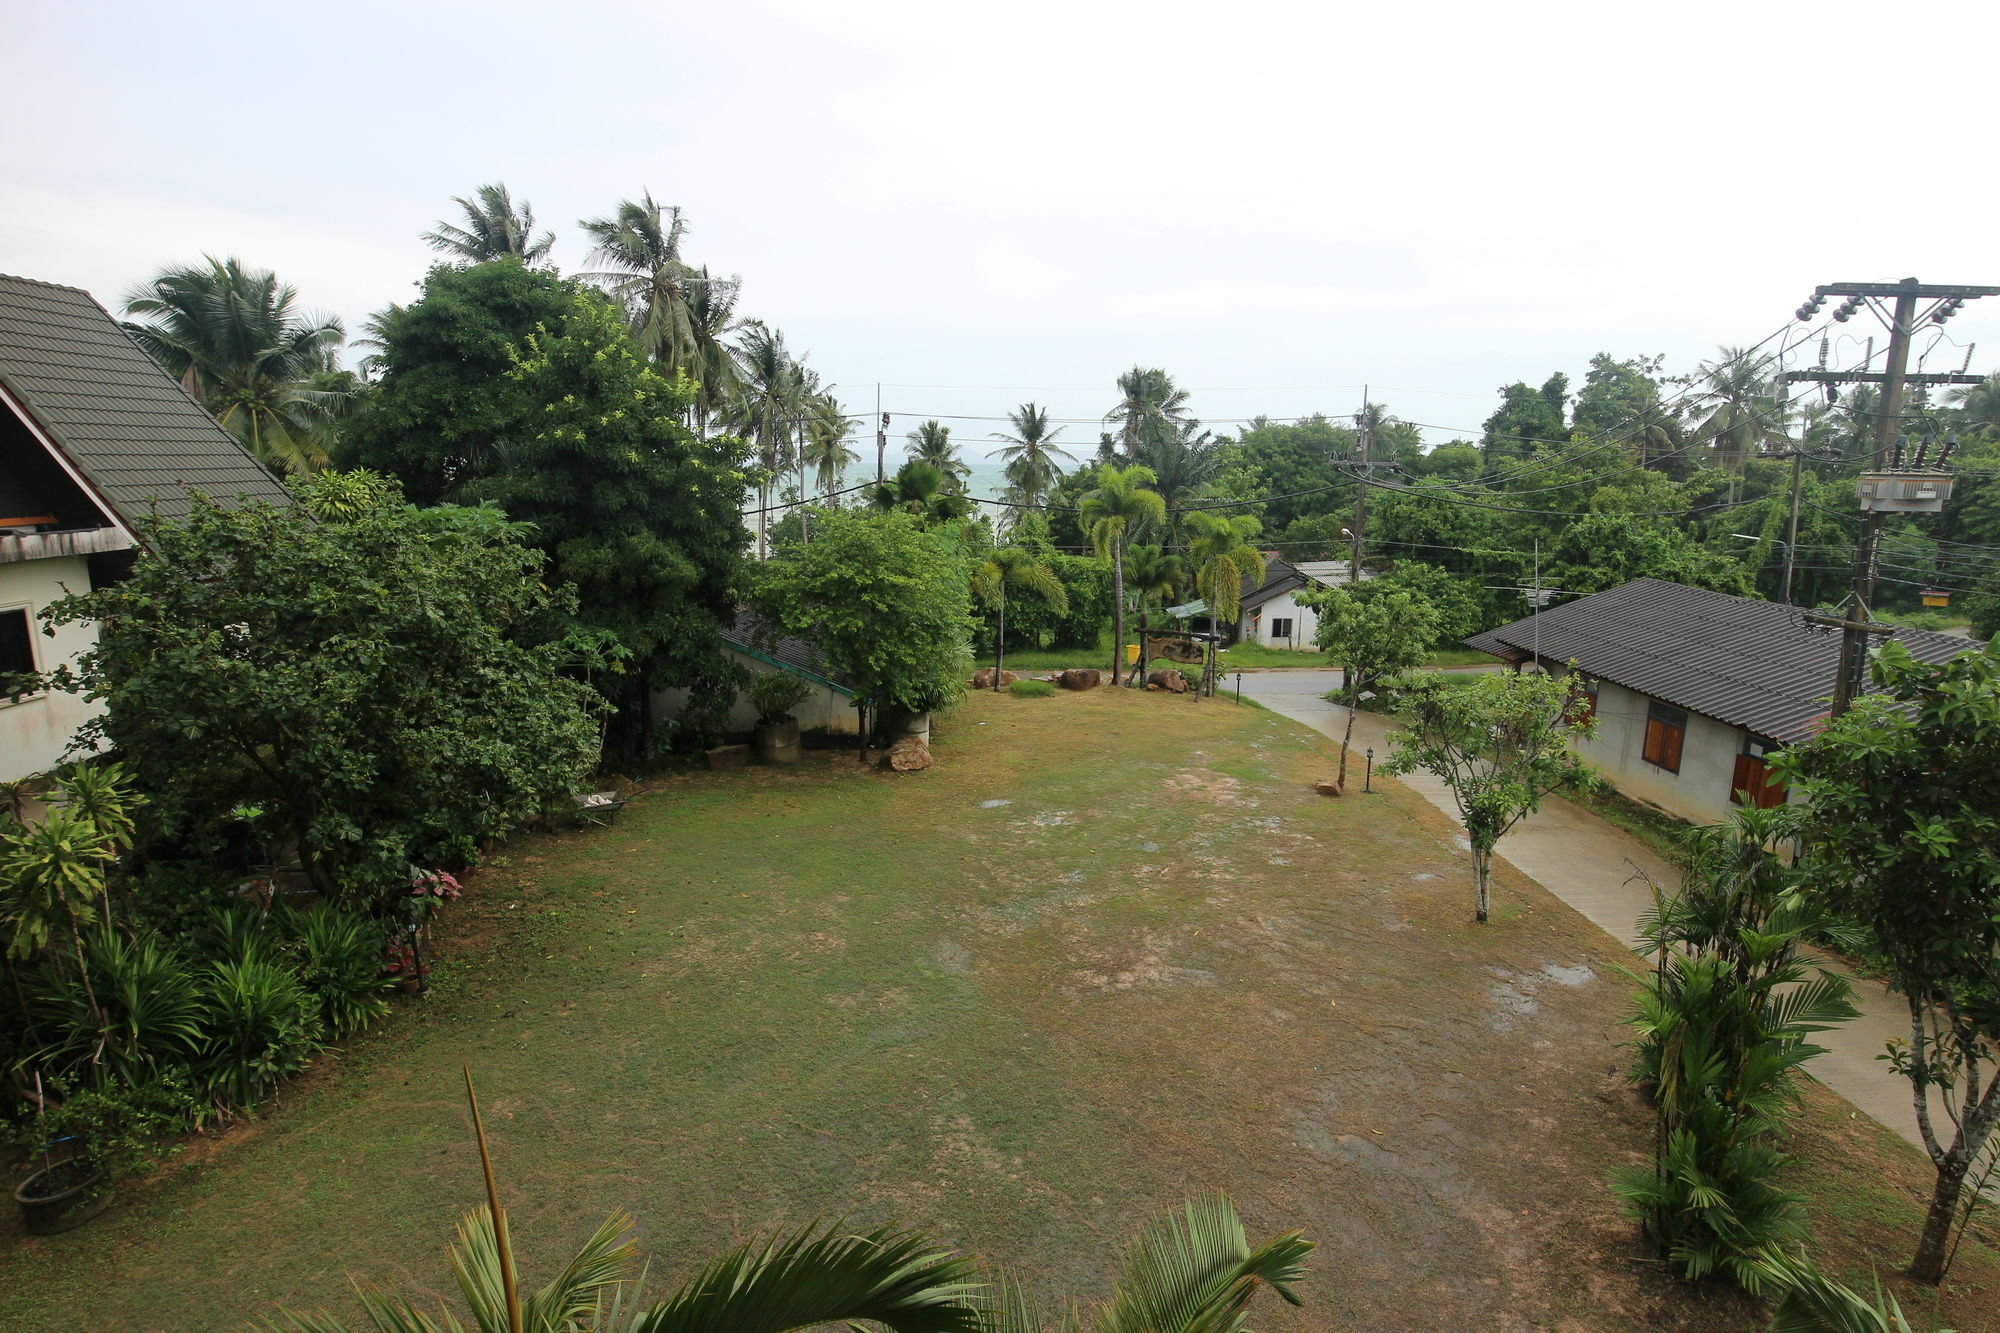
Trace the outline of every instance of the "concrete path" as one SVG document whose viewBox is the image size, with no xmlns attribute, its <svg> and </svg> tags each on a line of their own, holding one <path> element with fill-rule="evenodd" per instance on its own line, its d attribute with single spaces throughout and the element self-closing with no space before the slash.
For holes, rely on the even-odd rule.
<svg viewBox="0 0 2000 1333">
<path fill-rule="evenodd" d="M 1680 875 L 1640 840 L 1568 801 L 1552 798 L 1501 840 L 1496 853 L 1629 948 L 1639 942 L 1638 921 L 1652 906 L 1652 891 L 1641 876 L 1650 876 L 1668 890 L 1678 886 Z M 1827 1051 L 1809 1062 L 1809 1072 L 1860 1110 L 1920 1148 L 1909 1083 L 1876 1058 L 1892 1038 L 1908 1039 L 1908 1011 L 1902 1000 L 1874 982 L 1856 977 L 1854 999 L 1861 1016 L 1815 1037 Z M 1323 698 L 1341 684 L 1339 671 L 1288 669 L 1242 673 L 1242 693 L 1339 741 L 1347 722 L 1347 710 Z M 1390 722 L 1378 714 L 1357 713 L 1350 762 L 1350 783 L 1356 783 L 1366 750 L 1372 746 L 1377 764 L 1388 758 Z M 1420 772 L 1399 780 L 1455 820 L 1459 817 L 1449 790 L 1433 776 Z M 1933 1124 L 1950 1125 L 1939 1110 Z"/>
</svg>

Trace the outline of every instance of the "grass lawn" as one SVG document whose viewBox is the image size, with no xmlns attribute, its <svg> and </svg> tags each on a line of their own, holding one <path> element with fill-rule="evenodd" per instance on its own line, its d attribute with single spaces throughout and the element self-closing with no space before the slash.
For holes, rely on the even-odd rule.
<svg viewBox="0 0 2000 1333">
<path fill-rule="evenodd" d="M 1337 669 L 1338 664 L 1321 651 L 1274 648 L 1262 644 L 1250 643 L 1231 646 L 1218 652 L 1220 671 L 1284 668 Z M 1041 671 L 1078 667 L 1107 668 L 1111 655 L 1110 633 L 1106 630 L 1095 649 L 1049 649 L 1009 651 L 1005 660 L 1008 670 Z M 1490 666 L 1497 662 L 1490 654 L 1462 648 L 1437 649 L 1426 664 L 1433 667 Z M 976 662 L 974 666 L 992 666 L 991 657 Z M 1174 665 L 1162 658 L 1156 665 Z M 1127 643 L 1137 642 L 1135 632 Z"/>
<path fill-rule="evenodd" d="M 608 830 L 521 839 L 471 881 L 444 941 L 438 986 L 286 1093 L 261 1119 L 199 1144 L 84 1230 L 44 1240 L 0 1233 L 0 1326 L 11 1333 L 230 1328 L 279 1300 L 352 1310 L 342 1273 L 449 1291 L 441 1247 L 480 1186 L 458 1085 L 461 1059 L 474 1067 L 527 1278 L 538 1285 L 610 1209 L 634 1211 L 656 1283 L 676 1281 L 731 1241 L 822 1215 L 906 1219 L 1023 1272 L 1042 1291 L 1099 1294 L 1115 1248 L 1153 1208 L 1207 1188 L 1227 1188 L 1258 1235 L 1298 1226 L 1319 1242 L 1303 1311 L 1260 1305 L 1259 1329 L 1752 1329 L 1761 1323 L 1746 1299 L 1664 1280 L 1602 1186 L 1610 1165 L 1644 1159 L 1649 1117 L 1620 1077 L 1626 984 L 1611 946 L 1580 917 L 1503 868 L 1490 927 L 1470 923 L 1468 872 L 1443 817 L 1403 788 L 1338 801 L 1311 793 L 1333 747 L 1268 711 L 1110 688 L 1038 700 L 978 694 L 937 725 L 933 771 L 898 777 L 817 752 L 803 766 L 662 778 Z M 1816 1088 L 1794 1142 L 1823 1260 L 1850 1279 L 1906 1261 L 1929 1166 Z M 1994 1326 L 2000 1271 L 1985 1223 L 1967 1240 L 1942 1317 L 1967 1333 Z"/>
</svg>

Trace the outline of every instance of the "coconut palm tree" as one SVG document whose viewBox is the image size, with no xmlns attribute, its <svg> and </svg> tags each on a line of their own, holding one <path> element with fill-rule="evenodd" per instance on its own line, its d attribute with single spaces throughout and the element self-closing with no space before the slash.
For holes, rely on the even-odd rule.
<svg viewBox="0 0 2000 1333">
<path fill-rule="evenodd" d="M 806 461 L 813 470 L 817 487 L 823 498 L 841 487 L 846 467 L 859 461 L 859 453 L 847 446 L 855 425 L 842 411 L 839 401 L 829 394 L 820 397 L 811 406 L 807 426 Z"/>
<path fill-rule="evenodd" d="M 958 446 L 950 441 L 950 428 L 934 419 L 925 421 L 907 434 L 909 459 L 935 467 L 944 478 L 946 487 L 955 493 L 962 491 L 964 479 L 969 475 L 970 467 L 959 458 Z"/>
<path fill-rule="evenodd" d="M 1155 433 L 1133 451 L 1134 460 L 1150 469 L 1156 477 L 1152 487 L 1162 495 L 1178 537 L 1178 514 L 1196 501 L 1212 494 L 1214 480 L 1221 467 L 1222 455 L 1212 434 L 1193 421 L 1182 420 Z"/>
<path fill-rule="evenodd" d="M 782 333 L 754 319 L 743 324 L 735 350 L 740 391 L 733 405 L 733 424 L 752 442 L 759 467 L 758 559 L 765 559 L 768 553 L 767 528 L 773 482 L 787 469 L 794 420 L 799 414 L 800 365 L 789 352 Z"/>
<path fill-rule="evenodd" d="M 1187 567 L 1181 557 L 1166 552 L 1159 545 L 1139 545 L 1128 548 L 1125 559 L 1125 575 L 1127 586 L 1132 589 L 1141 621 L 1139 635 L 1141 643 L 1140 668 L 1142 673 L 1149 658 L 1146 645 L 1150 623 L 1149 603 L 1156 600 L 1164 608 L 1165 600 L 1187 583 Z"/>
<path fill-rule="evenodd" d="M 1149 469 L 1138 465 L 1121 468 L 1105 463 L 1099 468 L 1098 487 L 1083 498 L 1078 517 L 1100 560 L 1109 561 L 1113 574 L 1114 640 L 1111 679 L 1115 685 L 1120 679 L 1123 668 L 1125 630 L 1124 556 L 1129 541 L 1164 523 L 1167 513 L 1161 496 L 1150 487 L 1155 478 Z"/>
<path fill-rule="evenodd" d="M 125 329 L 268 468 L 301 476 L 325 466 L 332 425 L 346 397 L 338 386 L 315 387 L 315 377 L 337 369 L 336 355 L 346 336 L 340 320 L 299 310 L 296 291 L 268 270 L 245 269 L 238 260 L 204 257 L 204 264 L 170 267 L 125 297 Z"/>
<path fill-rule="evenodd" d="M 1004 665 L 1004 643 L 1007 585 L 1012 584 L 1042 594 L 1058 615 L 1066 615 L 1069 609 L 1066 590 L 1051 568 L 1032 553 L 1019 547 L 996 549 L 975 569 L 970 582 L 971 592 L 981 600 L 996 607 L 997 619 L 994 691 L 999 693 Z"/>
<path fill-rule="evenodd" d="M 1264 557 L 1249 541 L 1260 529 L 1257 518 L 1243 514 L 1228 515 L 1208 510 L 1192 510 L 1183 517 L 1188 539 L 1188 561 L 1195 585 L 1208 604 L 1211 632 L 1217 634 L 1224 619 L 1233 623 L 1241 612 L 1242 585 L 1247 580 L 1261 579 L 1264 569 Z M 1215 641 L 1211 638 L 1205 670 L 1204 685 L 1212 694 L 1215 686 Z"/>
<path fill-rule="evenodd" d="M 531 205 L 525 200 L 516 206 L 503 182 L 479 186 L 473 198 L 452 197 L 464 213 L 463 228 L 440 220 L 435 231 L 424 233 L 422 237 L 432 248 L 473 264 L 511 256 L 532 267 L 545 262 L 555 242 L 552 230 L 535 234 L 535 220 Z"/>
<path fill-rule="evenodd" d="M 1961 420 L 1969 435 L 2000 440 L 2000 374 L 1994 374 L 1975 385 L 1957 387 L 1948 391 L 1946 401 L 1962 413 Z"/>
<path fill-rule="evenodd" d="M 696 350 L 688 372 L 695 382 L 693 411 L 695 429 L 705 435 L 709 421 L 724 411 L 740 390 L 738 362 L 726 339 L 741 328 L 736 312 L 741 288 L 740 278 L 712 278 L 705 267 L 687 282 L 688 322 Z"/>
<path fill-rule="evenodd" d="M 585 262 L 599 267 L 576 275 L 613 295 L 629 312 L 634 336 L 641 348 L 667 376 L 682 371 L 695 380 L 714 367 L 715 356 L 705 355 L 704 340 L 713 345 L 718 336 L 704 330 L 695 310 L 695 288 L 706 285 L 728 287 L 727 303 L 733 309 L 738 279 L 714 279 L 683 261 L 681 247 L 687 228 L 681 208 L 658 204 L 647 191 L 639 201 L 621 200 L 612 216 L 579 220 L 579 225 L 595 245 Z"/>
<path fill-rule="evenodd" d="M 1074 464 L 1074 456 L 1052 443 L 1063 427 L 1050 428 L 1048 410 L 1029 401 L 1008 415 L 1015 434 L 995 432 L 991 437 L 1005 444 L 996 452 L 1002 460 L 1006 476 L 1019 503 L 1031 511 L 1039 509 L 1047 492 L 1053 488 L 1062 475 L 1057 459 Z"/>
<path fill-rule="evenodd" d="M 947 488 L 943 474 L 934 466 L 912 458 L 890 480 L 874 485 L 868 492 L 868 505 L 880 513 L 900 512 L 916 515 L 921 526 L 932 526 L 968 516 L 972 508 L 971 501 Z"/>
<path fill-rule="evenodd" d="M 1135 366 L 1116 379 L 1121 401 L 1103 420 L 1117 428 L 1116 445 L 1129 459 L 1143 442 L 1165 436 L 1190 417 L 1187 410 L 1189 393 L 1175 385 L 1170 375 L 1163 369 Z"/>
<path fill-rule="evenodd" d="M 1709 442 L 1719 463 L 1739 473 L 1744 459 L 1766 441 L 1782 438 L 1782 423 L 1772 388 L 1769 358 L 1758 358 L 1747 350 L 1723 347 L 1719 361 L 1702 366 L 1705 383 L 1695 402 L 1709 413 L 1697 430 Z"/>
</svg>

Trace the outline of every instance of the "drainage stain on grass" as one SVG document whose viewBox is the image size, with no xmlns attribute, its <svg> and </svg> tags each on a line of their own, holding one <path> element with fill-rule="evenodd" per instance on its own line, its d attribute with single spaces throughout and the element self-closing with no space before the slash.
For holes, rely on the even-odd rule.
<svg viewBox="0 0 2000 1333">
<path fill-rule="evenodd" d="M 978 695 L 938 725 L 936 770 L 898 778 L 820 754 L 798 769 L 688 775 L 659 781 L 608 830 L 519 841 L 504 866 L 477 874 L 453 921 L 438 992 L 321 1068 L 220 1151 L 199 1153 L 80 1233 L 37 1241 L 0 1236 L 0 1328 L 225 1328 L 279 1300 L 349 1309 L 344 1272 L 445 1290 L 441 1246 L 480 1188 L 457 1090 L 460 1059 L 475 1068 L 529 1280 L 540 1282 L 610 1209 L 632 1209 L 661 1283 L 751 1233 L 826 1215 L 903 1219 L 1019 1270 L 1045 1292 L 1101 1293 L 1117 1247 L 1153 1208 L 1205 1188 L 1229 1189 L 1259 1233 L 1299 1226 L 1320 1242 L 1304 1311 L 1262 1310 L 1268 1329 L 1753 1328 L 1752 1304 L 1663 1281 L 1602 1186 L 1609 1166 L 1644 1154 L 1648 1118 L 1618 1077 L 1624 985 L 1609 942 L 1530 884 L 1505 875 L 1493 926 L 1469 923 L 1466 865 L 1437 814 L 1403 789 L 1335 801 L 1311 793 L 1335 748 L 1284 719 L 1227 703 L 1105 690 L 1038 701 Z M 1804 1130 L 1806 1187 L 1837 1201 L 1847 1172 L 1903 1181 L 1922 1169 L 1899 1144 L 1853 1132 L 1821 1096 Z M 1895 1192 L 1857 1217 L 1814 1216 L 1842 1270 L 1901 1247 L 1918 1212 Z M 1945 1313 L 1973 1331 L 1997 1268 L 1975 1239 Z"/>
</svg>

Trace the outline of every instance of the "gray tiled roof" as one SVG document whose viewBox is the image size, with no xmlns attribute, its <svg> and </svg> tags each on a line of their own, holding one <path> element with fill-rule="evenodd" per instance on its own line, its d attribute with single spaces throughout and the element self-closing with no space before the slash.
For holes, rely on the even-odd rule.
<svg viewBox="0 0 2000 1333">
<path fill-rule="evenodd" d="M 0 274 L 0 382 L 128 524 L 154 507 L 165 517 L 183 516 L 189 508 L 183 487 L 193 487 L 224 503 L 241 496 L 285 505 L 290 502 L 287 490 L 140 348 L 86 291 Z"/>
<path fill-rule="evenodd" d="M 1245 574 L 1241 594 L 1241 609 L 1246 612 L 1288 591 L 1305 586 L 1308 580 L 1297 568 L 1282 559 L 1271 558 L 1266 561 L 1262 579 L 1256 580 Z"/>
<path fill-rule="evenodd" d="M 1584 673 L 1781 743 L 1794 743 L 1814 735 L 1827 713 L 1838 653 L 1839 633 L 1805 624 L 1795 608 L 1651 579 L 1640 579 L 1468 638 L 1468 646 L 1519 662 L 1537 654 L 1547 662 L 1575 661 Z M 1919 660 L 1939 664 L 1978 646 L 1972 639 L 1901 628 L 1893 635 Z"/>
<path fill-rule="evenodd" d="M 726 644 L 739 651 L 748 652 L 791 670 L 825 681 L 850 695 L 855 692 L 851 678 L 828 667 L 818 646 L 801 639 L 782 636 L 777 628 L 748 608 L 738 608 L 733 626 L 722 629 L 721 637 Z"/>
</svg>

